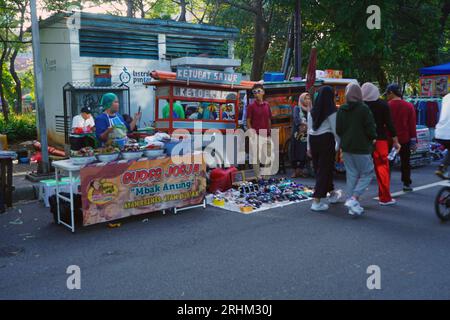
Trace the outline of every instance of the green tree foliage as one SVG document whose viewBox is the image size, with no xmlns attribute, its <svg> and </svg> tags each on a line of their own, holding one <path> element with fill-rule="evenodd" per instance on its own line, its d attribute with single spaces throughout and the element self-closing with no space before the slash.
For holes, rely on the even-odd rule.
<svg viewBox="0 0 450 320">
<path fill-rule="evenodd" d="M 44 0 L 43 2 L 45 6 L 45 10 L 49 12 L 55 12 L 64 11 L 71 7 L 75 7 L 82 8 L 87 1 L 81 0 Z"/>
<path fill-rule="evenodd" d="M 14 81 L 14 80 L 9 72 L 7 64 L 3 65 L 3 74 L 2 81 L 5 97 L 10 107 L 14 105 L 14 101 L 17 97 L 16 96 Z"/>
<path fill-rule="evenodd" d="M 340 0 L 302 0 L 302 34 L 303 72 L 306 72 L 310 49 L 314 46 L 318 48 L 318 68 L 342 69 L 347 77 L 357 78 L 361 81 L 377 81 L 384 87 L 389 81 L 416 82 L 421 67 L 447 62 L 450 45 L 448 14 L 445 24 L 441 23 L 445 12 L 444 7 L 448 1 L 436 0 L 410 0 L 406 1 L 376 0 L 360 0 L 356 1 Z M 241 38 L 237 41 L 236 55 L 243 60 L 243 70 L 248 72 L 253 58 L 252 50 L 253 44 L 254 25 L 247 12 L 239 7 L 225 4 L 217 7 L 218 11 L 212 16 L 212 22 L 224 26 L 232 25 L 241 29 Z M 264 71 L 280 70 L 290 21 L 294 10 L 295 0 L 282 1 L 270 0 L 275 5 L 274 14 L 270 27 L 270 44 L 265 60 Z M 381 8 L 382 20 L 381 30 L 369 30 L 366 25 L 369 15 L 365 12 L 370 5 L 377 5 Z"/>
<path fill-rule="evenodd" d="M 12 113 L 8 121 L 5 121 L 4 117 L 0 114 L 0 133 L 7 135 L 9 143 L 14 143 L 27 140 L 33 140 L 37 138 L 36 117 L 35 113 L 20 114 L 20 115 Z"/>
</svg>

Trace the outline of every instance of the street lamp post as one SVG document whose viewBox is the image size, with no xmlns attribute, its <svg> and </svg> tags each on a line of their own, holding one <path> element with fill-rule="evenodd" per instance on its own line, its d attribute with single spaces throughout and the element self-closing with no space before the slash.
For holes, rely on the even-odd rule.
<svg viewBox="0 0 450 320">
<path fill-rule="evenodd" d="M 40 48 L 40 42 L 39 25 L 37 17 L 36 0 L 30 0 L 30 4 L 32 25 L 32 38 L 33 60 L 34 69 L 36 104 L 37 111 L 42 158 L 42 166 L 43 174 L 48 174 L 49 170 L 49 162 L 48 149 L 47 132 L 45 114 L 45 107 L 43 91 L 43 73 Z"/>
</svg>

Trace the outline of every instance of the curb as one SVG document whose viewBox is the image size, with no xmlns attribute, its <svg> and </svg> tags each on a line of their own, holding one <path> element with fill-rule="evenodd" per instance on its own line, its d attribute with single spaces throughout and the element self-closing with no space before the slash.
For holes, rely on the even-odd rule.
<svg viewBox="0 0 450 320">
<path fill-rule="evenodd" d="M 28 201 L 37 200 L 38 198 L 39 190 L 37 185 L 30 185 L 28 186 L 16 187 L 12 194 L 13 202 L 14 203 L 16 203 L 22 201 Z"/>
</svg>

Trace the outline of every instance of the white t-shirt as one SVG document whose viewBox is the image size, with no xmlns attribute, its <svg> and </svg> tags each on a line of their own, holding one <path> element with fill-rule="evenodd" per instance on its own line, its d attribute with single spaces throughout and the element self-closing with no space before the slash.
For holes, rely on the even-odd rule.
<svg viewBox="0 0 450 320">
<path fill-rule="evenodd" d="M 447 94 L 443 99 L 439 123 L 436 125 L 435 136 L 438 139 L 446 140 L 450 140 L 450 94 Z"/>
<path fill-rule="evenodd" d="M 72 128 L 87 128 L 88 126 L 93 127 L 95 127 L 95 122 L 92 116 L 85 120 L 84 119 L 81 115 L 78 115 L 74 117 L 72 123 Z"/>
</svg>

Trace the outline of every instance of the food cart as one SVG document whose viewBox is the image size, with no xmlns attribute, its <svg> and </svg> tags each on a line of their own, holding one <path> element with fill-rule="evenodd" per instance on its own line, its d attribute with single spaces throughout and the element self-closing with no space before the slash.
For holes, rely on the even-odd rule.
<svg viewBox="0 0 450 320">
<path fill-rule="evenodd" d="M 319 80 L 322 82 L 322 86 L 331 86 L 334 90 L 336 98 L 336 104 L 338 108 L 342 105 L 345 104 L 345 90 L 347 86 L 351 83 L 355 83 L 358 84 L 358 81 L 355 79 L 349 79 L 341 78 L 343 79 L 335 78 L 324 78 Z"/>
<path fill-rule="evenodd" d="M 269 103 L 272 113 L 272 129 L 280 129 L 280 143 L 281 149 L 286 149 L 288 147 L 292 131 L 292 111 L 295 106 L 298 105 L 299 96 L 306 91 L 306 81 L 285 81 L 281 82 L 264 82 L 265 100 Z M 315 85 L 315 89 L 319 88 L 322 84 L 322 81 L 316 81 Z M 249 97 L 252 97 L 251 92 L 249 92 Z"/>
<path fill-rule="evenodd" d="M 176 72 L 152 71 L 151 76 L 155 80 L 144 84 L 155 89 L 155 129 L 166 132 L 170 134 L 179 129 L 187 130 L 191 133 L 199 133 L 196 126 L 201 125 L 201 131 L 216 130 L 224 133 L 228 129 L 237 129 L 239 125 L 240 92 L 253 89 L 254 82 L 238 80 L 240 76 L 236 77 L 234 82 L 225 80 L 224 72 L 208 70 L 187 69 L 191 71 L 203 71 L 205 75 L 191 72 L 187 77 L 178 76 L 186 69 L 180 68 Z M 218 74 L 217 80 L 208 79 L 207 72 Z M 181 106 L 183 110 L 182 115 L 176 112 Z"/>
<path fill-rule="evenodd" d="M 242 97 L 244 93 L 252 89 L 255 83 L 250 81 L 242 81 L 242 75 L 235 73 L 231 73 L 213 70 L 196 69 L 179 67 L 176 72 L 153 71 L 151 75 L 154 80 L 144 84 L 155 91 L 155 119 L 154 124 L 155 130 L 165 132 L 169 134 L 187 132 L 191 134 L 192 150 L 196 135 L 201 135 L 202 146 L 203 150 L 213 141 L 215 133 L 230 134 L 229 130 L 234 131 L 239 128 L 239 118 L 242 111 Z M 214 151 L 214 159 L 208 162 L 208 166 L 212 168 L 222 165 L 238 165 L 237 152 L 232 156 L 227 151 L 226 138 L 222 149 Z M 237 151 L 237 145 L 232 146 Z"/>
</svg>

